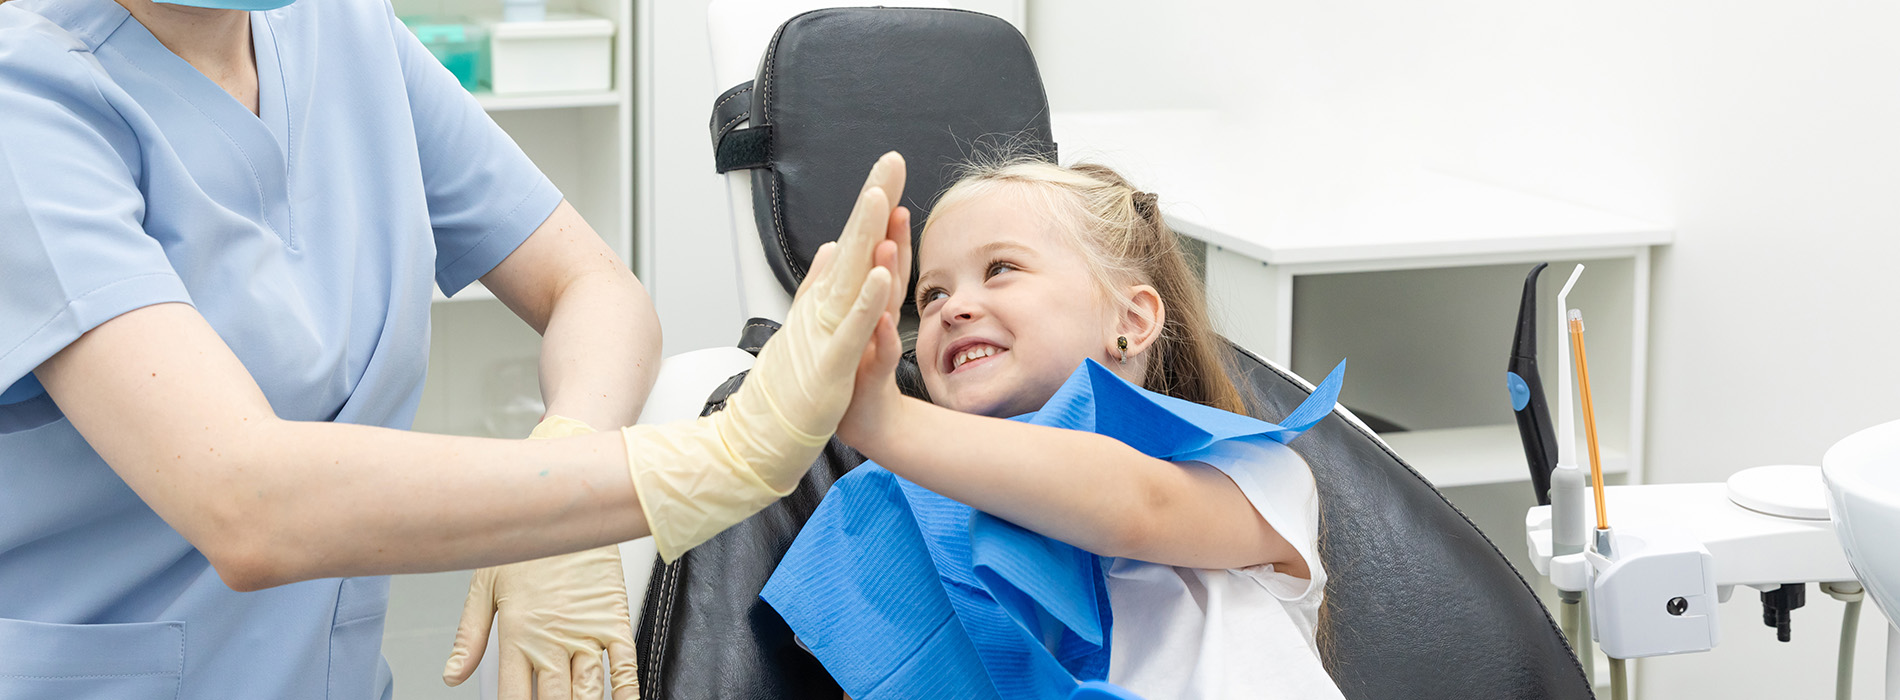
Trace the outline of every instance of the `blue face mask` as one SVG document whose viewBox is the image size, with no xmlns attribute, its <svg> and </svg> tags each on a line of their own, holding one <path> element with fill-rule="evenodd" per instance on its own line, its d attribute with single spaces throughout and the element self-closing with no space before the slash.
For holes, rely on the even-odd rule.
<svg viewBox="0 0 1900 700">
<path fill-rule="evenodd" d="M 224 9 L 250 11 L 265 11 L 278 9 L 292 4 L 295 0 L 153 0 L 160 3 L 214 9 Z"/>
</svg>

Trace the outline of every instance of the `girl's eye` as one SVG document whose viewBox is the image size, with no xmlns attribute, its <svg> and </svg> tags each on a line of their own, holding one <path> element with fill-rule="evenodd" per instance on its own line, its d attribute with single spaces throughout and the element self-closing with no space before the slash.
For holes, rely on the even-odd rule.
<svg viewBox="0 0 1900 700">
<path fill-rule="evenodd" d="M 1000 260 L 990 263 L 986 271 L 986 279 L 997 275 L 1003 272 L 1018 269 L 1016 266 L 1009 262 Z"/>
<path fill-rule="evenodd" d="M 917 304 L 920 309 L 926 307 L 935 302 L 948 297 L 947 292 L 941 288 L 932 288 L 925 291 L 918 296 Z"/>
</svg>

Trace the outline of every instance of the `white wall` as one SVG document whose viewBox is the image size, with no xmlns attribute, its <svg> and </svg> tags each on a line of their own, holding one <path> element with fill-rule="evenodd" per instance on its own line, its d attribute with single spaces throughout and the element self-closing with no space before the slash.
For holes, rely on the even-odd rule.
<svg viewBox="0 0 1900 700">
<path fill-rule="evenodd" d="M 1650 482 L 1718 481 L 1739 468 L 1766 463 L 1816 463 L 1829 444 L 1858 429 L 1900 417 L 1900 365 L 1893 361 L 1900 335 L 1891 306 L 1900 295 L 1900 204 L 1900 43 L 1891 40 L 1900 7 L 1890 3 L 1579 0 L 1527 3 L 1510 0 L 1349 0 L 1325 3 L 1182 0 L 1164 4 L 1123 0 L 1032 0 L 1032 37 L 1054 108 L 1215 107 L 1257 116 L 1267 137 L 1320 139 L 1342 159 L 1405 159 L 1495 183 L 1677 225 L 1678 241 L 1655 257 L 1646 456 Z M 1830 698 L 1840 605 L 1810 589 L 1808 607 L 1796 612 L 1795 643 L 1774 643 L 1748 590 L 1724 607 L 1722 646 L 1710 654 L 1643 662 L 1641 693 L 1648 698 Z M 1878 698 L 1882 617 L 1867 607 L 1856 695 Z"/>
<path fill-rule="evenodd" d="M 713 153 L 707 126 L 713 99 L 727 86 L 714 86 L 706 23 L 708 0 L 640 0 L 636 63 L 640 81 L 635 129 L 643 133 L 636 146 L 636 178 L 645 178 L 636 184 L 636 238 L 649 243 L 652 259 L 646 281 L 653 293 L 664 334 L 665 355 L 736 343 L 742 323 L 732 252 L 733 243 L 724 179 L 713 170 Z"/>
</svg>

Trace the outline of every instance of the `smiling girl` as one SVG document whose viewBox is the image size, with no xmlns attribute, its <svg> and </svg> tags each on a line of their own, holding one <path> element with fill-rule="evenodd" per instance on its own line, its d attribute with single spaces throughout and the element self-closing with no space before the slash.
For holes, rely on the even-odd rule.
<svg viewBox="0 0 1900 700">
<path fill-rule="evenodd" d="M 1316 656 L 1314 634 L 1325 578 L 1316 551 L 1318 500 L 1308 465 L 1282 444 L 1265 440 L 1232 440 L 1214 445 L 1223 465 L 1157 459 L 1109 436 L 1004 419 L 1040 410 L 1091 359 L 1124 381 L 1157 393 L 1240 414 L 1245 406 L 1222 361 L 1227 348 L 1211 327 L 1201 286 L 1154 201 L 1107 167 L 1019 160 L 975 167 L 940 198 L 921 238 L 915 299 L 920 318 L 915 350 L 930 402 L 904 397 L 891 378 L 902 349 L 890 320 L 882 321 L 866 353 L 839 437 L 902 479 L 1025 529 L 1100 556 L 1113 618 L 1109 680 L 1149 698 L 1222 697 L 1340 697 Z M 789 614 L 794 630 L 838 676 L 813 636 Z M 825 536 L 809 527 L 799 540 Z"/>
</svg>

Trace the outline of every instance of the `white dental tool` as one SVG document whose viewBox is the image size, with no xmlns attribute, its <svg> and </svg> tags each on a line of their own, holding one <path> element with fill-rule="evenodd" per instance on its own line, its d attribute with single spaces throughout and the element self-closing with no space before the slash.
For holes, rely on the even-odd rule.
<svg viewBox="0 0 1900 700">
<path fill-rule="evenodd" d="M 1588 585 L 1587 564 L 1582 560 L 1586 542 L 1584 478 L 1577 464 L 1576 436 L 1572 397 L 1573 384 L 1569 344 L 1564 342 L 1568 313 L 1567 296 L 1583 272 L 1585 266 L 1578 263 L 1557 296 L 1558 352 L 1558 461 L 1550 476 L 1550 507 L 1552 547 L 1551 579 L 1559 588 L 1561 627 L 1572 643 L 1587 677 L 1594 683 L 1594 654 L 1589 616 L 1582 611 L 1584 590 Z"/>
</svg>

